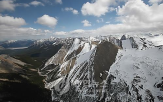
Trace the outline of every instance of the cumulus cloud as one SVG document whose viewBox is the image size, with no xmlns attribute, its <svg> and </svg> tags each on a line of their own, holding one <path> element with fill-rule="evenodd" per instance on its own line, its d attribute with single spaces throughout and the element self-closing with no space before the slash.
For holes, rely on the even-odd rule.
<svg viewBox="0 0 163 102">
<path fill-rule="evenodd" d="M 62 0 L 55 0 L 56 3 L 61 4 L 62 4 Z"/>
<path fill-rule="evenodd" d="M 24 39 L 24 38 L 28 39 L 37 38 L 41 36 L 44 36 L 52 32 L 49 31 L 47 30 L 35 29 L 30 27 L 28 28 L 21 27 L 24 25 L 26 25 L 26 21 L 22 18 L 13 17 L 9 16 L 4 16 L 0 15 L 0 40 L 4 40 L 17 39 Z"/>
<path fill-rule="evenodd" d="M 162 10 L 163 8 L 163 4 L 158 5 L 154 5 L 150 6 L 144 3 L 143 1 L 139 0 L 131 0 L 127 2 L 122 8 L 120 7 L 118 7 L 118 9 L 117 13 L 120 17 L 119 16 L 119 20 L 123 23 L 131 25 L 138 25 L 143 24 L 141 25 L 146 24 L 148 27 L 148 24 L 157 24 L 163 22 L 163 14 Z"/>
<path fill-rule="evenodd" d="M 38 6 L 41 5 L 39 6 L 44 6 L 44 4 L 38 1 L 33 1 L 29 4 L 34 6 Z"/>
<path fill-rule="evenodd" d="M 112 12 L 113 8 L 108 6 L 116 4 L 115 0 L 92 0 L 95 1 L 91 3 L 89 2 L 88 2 L 84 4 L 83 5 L 81 11 L 83 15 L 91 15 L 99 17 L 106 14 L 108 12 L 109 12 L 110 9 Z"/>
<path fill-rule="evenodd" d="M 26 25 L 26 23 L 24 19 L 22 18 L 16 18 L 8 16 L 0 16 L 0 25 L 3 26 L 7 26 L 18 27 L 24 25 Z"/>
<path fill-rule="evenodd" d="M 29 7 L 30 5 L 31 4 L 23 3 L 15 3 L 16 0 L 1 0 L 0 3 L 0 12 L 7 11 L 14 11 L 16 7 Z"/>
<path fill-rule="evenodd" d="M 78 11 L 74 9 L 72 12 L 74 13 L 72 14 L 78 14 Z"/>
<path fill-rule="evenodd" d="M 78 10 L 74 9 L 71 7 L 68 8 L 67 6 L 65 9 L 65 11 L 70 11 L 74 14 L 78 14 Z"/>
<path fill-rule="evenodd" d="M 106 34 L 123 33 L 147 33 L 151 32 L 154 33 L 162 32 L 163 30 L 163 29 L 161 29 L 163 26 L 163 14 L 162 10 L 163 8 L 163 4 L 157 5 L 152 5 L 150 6 L 146 4 L 141 0 L 130 0 L 124 4 L 126 5 L 121 6 L 123 7 L 118 7 L 117 12 L 118 16 L 117 20 L 121 23 L 117 24 L 112 24 L 106 25 L 98 29 L 97 28 L 97 32 L 101 32 Z"/>
<path fill-rule="evenodd" d="M 84 20 L 80 23 L 83 23 L 83 26 L 86 27 L 91 26 L 91 24 L 88 20 Z"/>
<path fill-rule="evenodd" d="M 48 15 L 43 15 L 43 16 L 38 18 L 36 22 L 36 23 L 46 26 L 53 28 L 55 27 L 57 23 L 57 19 L 53 17 L 51 17 Z"/>
<path fill-rule="evenodd" d="M 116 11 L 118 17 L 114 20 L 118 20 L 119 23 L 115 24 L 111 24 L 108 21 L 109 24 L 107 24 L 97 29 L 93 30 L 83 30 L 79 32 L 71 33 L 74 31 L 67 32 L 66 35 L 69 36 L 75 36 L 73 35 L 80 36 L 96 36 L 101 35 L 120 34 L 144 34 L 151 33 L 155 34 L 162 33 L 163 31 L 163 11 L 162 13 L 163 7 L 163 3 L 158 4 L 154 4 L 150 5 L 146 4 L 141 0 L 130 0 L 126 2 L 125 3 L 122 7 L 118 7 Z M 85 22 L 86 22 L 89 24 L 86 20 Z"/>
<path fill-rule="evenodd" d="M 125 1 L 125 3 L 123 6 L 119 7 L 116 8 L 117 18 L 113 19 L 116 21 L 117 19 L 118 23 L 116 24 L 112 24 L 109 22 L 105 22 L 109 24 L 107 24 L 99 28 L 92 30 L 87 30 L 79 29 L 68 32 L 60 31 L 62 32 L 57 32 L 53 33 L 56 36 L 73 36 L 71 37 L 78 36 L 96 36 L 100 35 L 121 34 L 141 34 L 154 33 L 154 34 L 163 32 L 163 11 L 162 13 L 163 7 L 163 3 L 157 0 L 157 2 L 149 4 L 145 4 L 142 0 L 131 0 Z M 0 19 L 0 39 L 5 38 L 3 37 L 1 36 L 7 36 L 6 38 L 10 36 L 7 35 L 17 36 L 15 35 L 24 36 L 24 35 L 37 36 L 44 35 L 52 33 L 53 32 L 51 31 L 38 29 L 30 28 L 26 28 L 20 27 L 26 24 L 25 19 L 23 24 L 23 18 L 18 18 L 3 16 L 1 16 Z M 103 0 L 99 1 L 100 0 L 94 0 L 94 2 L 90 3 L 89 2 L 91 8 L 94 8 L 94 7 L 99 8 L 99 4 L 104 6 L 103 8 L 108 8 L 108 11 L 104 12 L 106 10 L 102 10 L 102 12 L 104 13 L 99 14 L 94 14 L 96 13 L 94 9 L 90 9 L 85 11 L 85 15 L 93 15 L 99 17 L 102 15 L 106 15 L 104 14 L 110 11 L 109 10 L 111 3 L 107 6 L 102 5 L 105 3 L 98 3 L 100 2 L 104 2 Z M 36 22 L 40 24 L 45 25 L 49 27 L 53 27 L 57 24 L 57 20 L 53 17 L 47 16 L 49 15 L 43 15 L 42 17 L 38 18 Z M 82 22 L 84 26 L 91 26 L 90 22 L 86 20 L 83 20 Z M 9 18 L 8 19 L 10 18 L 12 23 L 11 24 L 5 19 Z M 72 8 L 67 8 L 67 11 L 71 11 L 75 9 Z M 102 21 L 100 18 L 98 18 L 99 22 Z M 97 13 L 100 12 L 97 9 Z M 153 1 L 151 0 L 148 2 Z M 85 3 L 83 6 L 84 7 Z"/>
<path fill-rule="evenodd" d="M 14 0 L 3 0 L 1 1 L 0 2 L 0 12 L 7 10 L 8 11 L 14 11 L 16 6 L 14 3 Z"/>
</svg>

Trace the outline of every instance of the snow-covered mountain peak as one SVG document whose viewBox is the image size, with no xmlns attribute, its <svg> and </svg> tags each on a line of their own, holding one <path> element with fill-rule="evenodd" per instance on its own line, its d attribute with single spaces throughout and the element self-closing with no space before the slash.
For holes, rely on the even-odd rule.
<svg viewBox="0 0 163 102">
<path fill-rule="evenodd" d="M 161 41 L 158 37 L 153 35 L 141 37 L 139 36 L 128 36 L 124 35 L 119 39 L 113 36 L 80 38 L 75 38 L 71 39 L 71 43 L 68 44 L 69 47 L 66 47 L 66 43 L 58 52 L 47 61 L 44 67 L 40 69 L 40 74 L 47 76 L 46 81 L 46 87 L 52 91 L 52 99 L 56 101 L 61 100 L 65 102 L 81 102 L 85 101 L 94 102 L 100 101 L 101 102 L 105 102 L 109 101 L 114 102 L 120 101 L 125 102 L 129 101 L 132 102 L 139 102 L 143 101 L 146 102 L 153 101 L 157 102 L 163 100 L 163 81 L 162 77 L 163 73 L 163 49 Z M 159 35 L 160 38 L 163 35 Z M 70 39 L 65 40 L 69 41 Z M 156 40 L 152 39 L 158 39 Z"/>
</svg>

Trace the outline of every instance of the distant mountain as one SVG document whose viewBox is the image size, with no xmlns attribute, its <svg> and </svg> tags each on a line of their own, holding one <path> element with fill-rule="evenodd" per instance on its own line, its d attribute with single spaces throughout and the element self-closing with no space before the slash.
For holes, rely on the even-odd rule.
<svg viewBox="0 0 163 102">
<path fill-rule="evenodd" d="M 33 44 L 32 44 L 26 48 L 24 49 L 6 49 L 0 50 L 0 54 L 7 54 L 11 56 L 13 56 L 28 63 L 31 64 L 31 63 L 35 65 L 35 63 L 36 63 L 38 62 L 33 60 L 37 60 L 41 61 L 38 63 L 42 63 L 42 61 L 46 60 L 53 56 L 54 53 L 58 53 L 56 52 L 61 48 L 62 44 L 62 43 L 56 45 L 54 44 L 55 40 L 54 42 L 52 41 L 45 40 L 41 42 L 38 41 L 40 40 L 33 42 Z"/>
<path fill-rule="evenodd" d="M 35 41 L 33 40 L 11 40 L 9 41 L 5 41 L 0 43 L 0 47 L 1 46 L 5 48 L 11 48 L 24 47 L 28 47 L 32 45 L 32 43 L 33 45 Z"/>
<path fill-rule="evenodd" d="M 46 76 L 46 87 L 52 91 L 52 101 L 75 102 L 143 102 L 162 102 L 163 100 L 163 63 L 163 35 L 155 35 L 131 36 L 127 36 L 123 35 L 125 36 L 119 37 L 113 36 L 81 38 L 77 38 L 71 39 L 72 42 L 67 45 L 64 43 L 60 50 L 45 63 L 44 67 L 40 68 L 39 71 L 40 75 Z M 62 42 L 67 41 L 59 39 Z"/>
<path fill-rule="evenodd" d="M 4 50 L 5 49 L 1 46 L 0 45 L 0 50 Z"/>
</svg>

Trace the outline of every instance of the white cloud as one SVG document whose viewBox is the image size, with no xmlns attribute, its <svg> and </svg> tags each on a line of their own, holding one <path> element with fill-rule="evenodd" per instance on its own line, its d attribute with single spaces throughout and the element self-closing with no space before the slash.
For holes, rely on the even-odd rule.
<svg viewBox="0 0 163 102">
<path fill-rule="evenodd" d="M 6 26 L 19 27 L 19 26 L 26 25 L 26 23 L 24 19 L 22 18 L 16 18 L 8 16 L 0 16 L 0 25 L 3 26 L 1 25 Z"/>
<path fill-rule="evenodd" d="M 88 20 L 84 20 L 80 23 L 83 23 L 83 26 L 86 27 L 91 26 L 91 24 Z"/>
<path fill-rule="evenodd" d="M 14 3 L 14 0 L 3 0 L 1 1 L 0 2 L 0 12 L 7 10 L 8 11 L 14 11 L 16 6 Z"/>
<path fill-rule="evenodd" d="M 150 6 L 144 3 L 143 1 L 139 0 L 131 0 L 127 2 L 122 8 L 120 7 L 118 7 L 117 15 L 118 14 L 120 16 L 119 19 L 122 23 L 133 25 L 138 25 L 142 24 L 140 25 L 146 24 L 148 27 L 148 24 L 158 24 L 162 22 L 163 22 L 163 14 L 162 9 L 163 11 L 163 4 L 158 5 L 154 5 Z"/>
<path fill-rule="evenodd" d="M 36 23 L 47 26 L 53 28 L 51 27 L 55 27 L 57 23 L 57 19 L 53 17 L 51 17 L 48 15 L 43 15 L 43 16 L 38 18 L 36 22 Z"/>
<path fill-rule="evenodd" d="M 163 0 L 149 0 L 149 3 L 153 4 L 162 2 Z"/>
<path fill-rule="evenodd" d="M 71 7 L 66 7 L 65 10 L 68 11 L 72 11 L 74 9 Z"/>
<path fill-rule="evenodd" d="M 96 20 L 97 23 L 100 23 L 100 20 Z"/>
<path fill-rule="evenodd" d="M 33 1 L 29 4 L 34 6 L 38 6 L 41 5 L 39 6 L 44 6 L 44 4 L 38 1 Z"/>
<path fill-rule="evenodd" d="M 109 11 L 111 12 L 116 10 L 117 9 L 113 7 L 109 7 Z"/>
<path fill-rule="evenodd" d="M 59 31 L 61 32 L 55 32 L 54 35 L 57 36 L 65 36 L 70 37 L 71 36 L 75 37 L 79 36 L 84 36 L 86 34 L 86 31 L 82 29 L 76 29 L 78 30 L 74 30 L 69 32 Z M 87 35 L 88 35 L 88 34 L 87 33 Z M 84 35 L 83 35 L 83 34 L 84 34 Z"/>
<path fill-rule="evenodd" d="M 62 4 L 62 0 L 55 0 L 56 3 L 61 4 Z"/>
<path fill-rule="evenodd" d="M 86 31 L 85 30 L 79 29 L 75 30 L 74 30 L 70 32 L 72 35 L 75 34 L 82 34 Z"/>
<path fill-rule="evenodd" d="M 72 11 L 74 9 L 70 7 L 71 8 L 66 7 L 65 10 L 68 11 Z"/>
<path fill-rule="evenodd" d="M 15 39 L 13 40 L 26 39 L 36 39 L 44 37 L 42 38 L 44 38 L 52 33 L 52 32 L 49 31 L 48 33 L 47 30 L 37 29 L 31 28 L 29 27 L 30 28 L 17 27 L 16 28 L 14 27 L 1 26 L 0 24 L 0 32 L 1 30 L 0 34 L 1 38 L 0 36 L 0 40 L 9 40 L 13 39 L 11 40 Z"/>
<path fill-rule="evenodd" d="M 118 16 L 116 20 L 120 21 L 119 22 L 118 24 L 111 24 L 108 22 L 109 24 L 106 25 L 94 30 L 83 30 L 80 32 L 71 33 L 74 31 L 67 32 L 66 35 L 69 36 L 75 36 L 73 35 L 80 36 L 96 36 L 100 35 L 121 34 L 144 34 L 151 33 L 155 34 L 162 33 L 163 31 L 163 11 L 162 13 L 163 7 L 163 3 L 159 4 L 154 4 L 150 5 L 146 4 L 141 0 L 128 0 L 122 7 L 118 7 L 116 11 L 117 11 L 117 16 Z M 85 22 L 87 22 L 86 20 Z"/>
<path fill-rule="evenodd" d="M 54 35 L 66 35 L 66 32 L 62 31 L 58 32 L 55 32 Z"/>
<path fill-rule="evenodd" d="M 97 19 L 96 22 L 99 23 L 103 22 L 104 21 L 103 18 L 99 18 L 101 19 Z"/>
<path fill-rule="evenodd" d="M 116 3 L 115 0 L 92 0 L 95 1 L 91 3 L 89 2 L 88 2 L 84 4 L 83 5 L 81 11 L 83 15 L 91 15 L 99 17 L 106 14 L 108 12 L 113 10 L 113 8 L 109 9 L 111 8 L 108 6 L 113 5 Z"/>
<path fill-rule="evenodd" d="M 68 32 L 60 31 L 62 32 L 55 32 L 54 35 L 59 36 L 73 36 L 71 37 L 78 36 L 96 36 L 101 35 L 120 34 L 135 34 L 158 33 L 162 33 L 163 31 L 163 11 L 162 13 L 163 7 L 163 2 L 162 4 L 159 0 L 159 3 L 146 4 L 141 0 L 127 0 L 124 5 L 116 9 L 117 17 L 114 21 L 118 20 L 118 24 L 112 24 L 109 22 L 105 22 L 109 24 L 107 24 L 97 29 L 91 30 L 85 30 L 79 29 Z M 44 35 L 52 33 L 52 31 L 36 29 L 32 28 L 26 28 L 20 27 L 25 24 L 27 23 L 23 23 L 23 18 L 19 18 L 9 17 L 11 16 L 7 17 L 10 18 L 12 23 L 10 24 L 7 19 L 6 21 L 7 16 L 1 16 L 0 23 L 0 39 L 3 39 L 4 37 L 9 38 L 9 36 L 16 36 L 14 37 L 21 36 L 26 36 L 30 35 L 31 36 L 40 35 Z M 51 17 L 47 15 L 43 15 L 43 16 L 37 19 L 37 23 L 51 27 L 55 27 L 56 23 L 57 25 L 57 20 L 53 17 Z M 91 15 L 98 16 L 98 17 L 105 14 L 106 13 L 110 11 L 108 10 L 109 11 L 100 14 L 96 14 L 88 12 L 86 12 L 86 15 Z M 91 6 L 89 7 L 94 7 L 96 3 L 97 6 L 96 8 L 99 8 L 98 7 L 97 2 L 101 2 L 104 1 L 95 0 L 95 2 L 91 3 L 90 2 Z M 86 20 L 85 20 L 81 22 L 86 26 L 92 26 L 90 22 Z M 75 10 L 72 8 L 66 8 L 63 10 L 70 11 Z M 100 23 L 100 19 L 101 18 L 97 19 Z M 53 18 L 54 19 L 49 19 L 49 18 Z M 94 12 L 94 8 L 93 10 L 92 12 Z M 97 12 L 98 13 L 98 9 Z"/>
<path fill-rule="evenodd" d="M 15 3 L 16 0 L 1 0 L 0 3 L 0 12 L 7 11 L 14 11 L 16 7 L 29 7 L 30 5 L 26 3 Z M 42 4 L 41 3 L 41 5 L 42 5 Z"/>
<path fill-rule="evenodd" d="M 77 10 L 70 7 L 69 8 L 67 7 L 66 6 L 65 11 L 70 11 L 74 14 L 79 14 Z"/>
<path fill-rule="evenodd" d="M 108 21 L 106 22 L 104 23 L 111 23 Z"/>
<path fill-rule="evenodd" d="M 126 5 L 121 6 L 123 7 L 118 7 L 117 11 L 118 17 L 119 15 L 118 19 L 120 23 L 118 24 L 112 24 L 106 25 L 98 29 L 97 28 L 97 32 L 101 32 L 105 34 L 109 34 L 124 33 L 129 33 L 133 34 L 140 33 L 147 33 L 151 32 L 154 33 L 163 32 L 163 28 L 162 30 L 163 24 L 163 14 L 162 10 L 163 8 L 163 4 L 157 5 L 152 5 L 150 6 L 146 4 L 141 0 L 130 0 L 124 4 Z"/>
<path fill-rule="evenodd" d="M 72 12 L 74 13 L 72 14 L 78 14 L 78 11 L 74 9 Z"/>
<path fill-rule="evenodd" d="M 47 30 L 35 29 L 30 27 L 28 28 L 21 27 L 24 25 L 26 25 L 26 23 L 24 19 L 22 18 L 13 17 L 9 16 L 4 16 L 0 15 L 0 40 L 6 40 L 17 39 L 15 40 L 20 39 L 29 39 L 40 38 L 42 36 L 46 37 L 44 36 L 51 33 L 51 32 Z"/>
</svg>

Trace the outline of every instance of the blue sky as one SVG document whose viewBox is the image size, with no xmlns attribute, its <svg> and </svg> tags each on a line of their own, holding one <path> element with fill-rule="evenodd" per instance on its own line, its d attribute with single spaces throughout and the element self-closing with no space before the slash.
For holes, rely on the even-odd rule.
<svg viewBox="0 0 163 102">
<path fill-rule="evenodd" d="M 154 33 L 162 33 L 163 21 L 163 11 L 162 13 L 163 5 L 162 0 L 103 0 L 36 0 L 0 0 L 0 40 L 21 39 L 32 39 L 47 38 L 51 36 L 58 37 L 81 36 L 93 36 L 115 34 L 133 34 Z"/>
<path fill-rule="evenodd" d="M 54 27 L 56 31 L 64 30 L 65 31 L 71 31 L 77 29 L 94 29 L 99 27 L 105 24 L 105 22 L 103 22 L 99 23 L 95 21 L 102 18 L 106 20 L 104 21 L 110 21 L 111 23 L 111 19 L 115 17 L 115 12 L 110 12 L 107 14 L 106 15 L 108 16 L 99 17 L 101 18 L 94 16 L 83 16 L 81 12 L 80 11 L 82 7 L 83 4 L 87 2 L 91 2 L 91 0 L 63 0 L 61 4 L 54 2 L 56 0 L 52 0 L 50 1 L 52 4 L 41 2 L 45 4 L 43 5 L 45 6 L 37 5 L 39 6 L 22 7 L 23 6 L 17 7 L 16 6 L 15 11 L 5 11 L 0 14 L 6 15 L 6 14 L 10 16 L 24 18 L 27 23 L 28 24 L 23 27 L 32 27 L 37 29 L 41 28 L 42 29 L 52 29 L 46 26 L 43 26 L 39 24 L 35 23 L 35 22 L 39 16 L 40 17 L 46 14 L 52 17 L 55 17 L 58 21 L 57 25 Z M 84 27 L 81 21 L 85 19 L 92 23 L 92 26 L 88 27 Z M 71 7 L 74 9 L 78 10 L 79 13 L 75 15 L 71 11 L 67 11 L 63 10 L 67 7 L 69 8 Z M 13 3 L 26 3 L 28 4 L 34 0 L 17 0 Z M 38 1 L 40 2 L 42 1 Z M 23 1 L 25 2 L 22 2 Z"/>
</svg>

